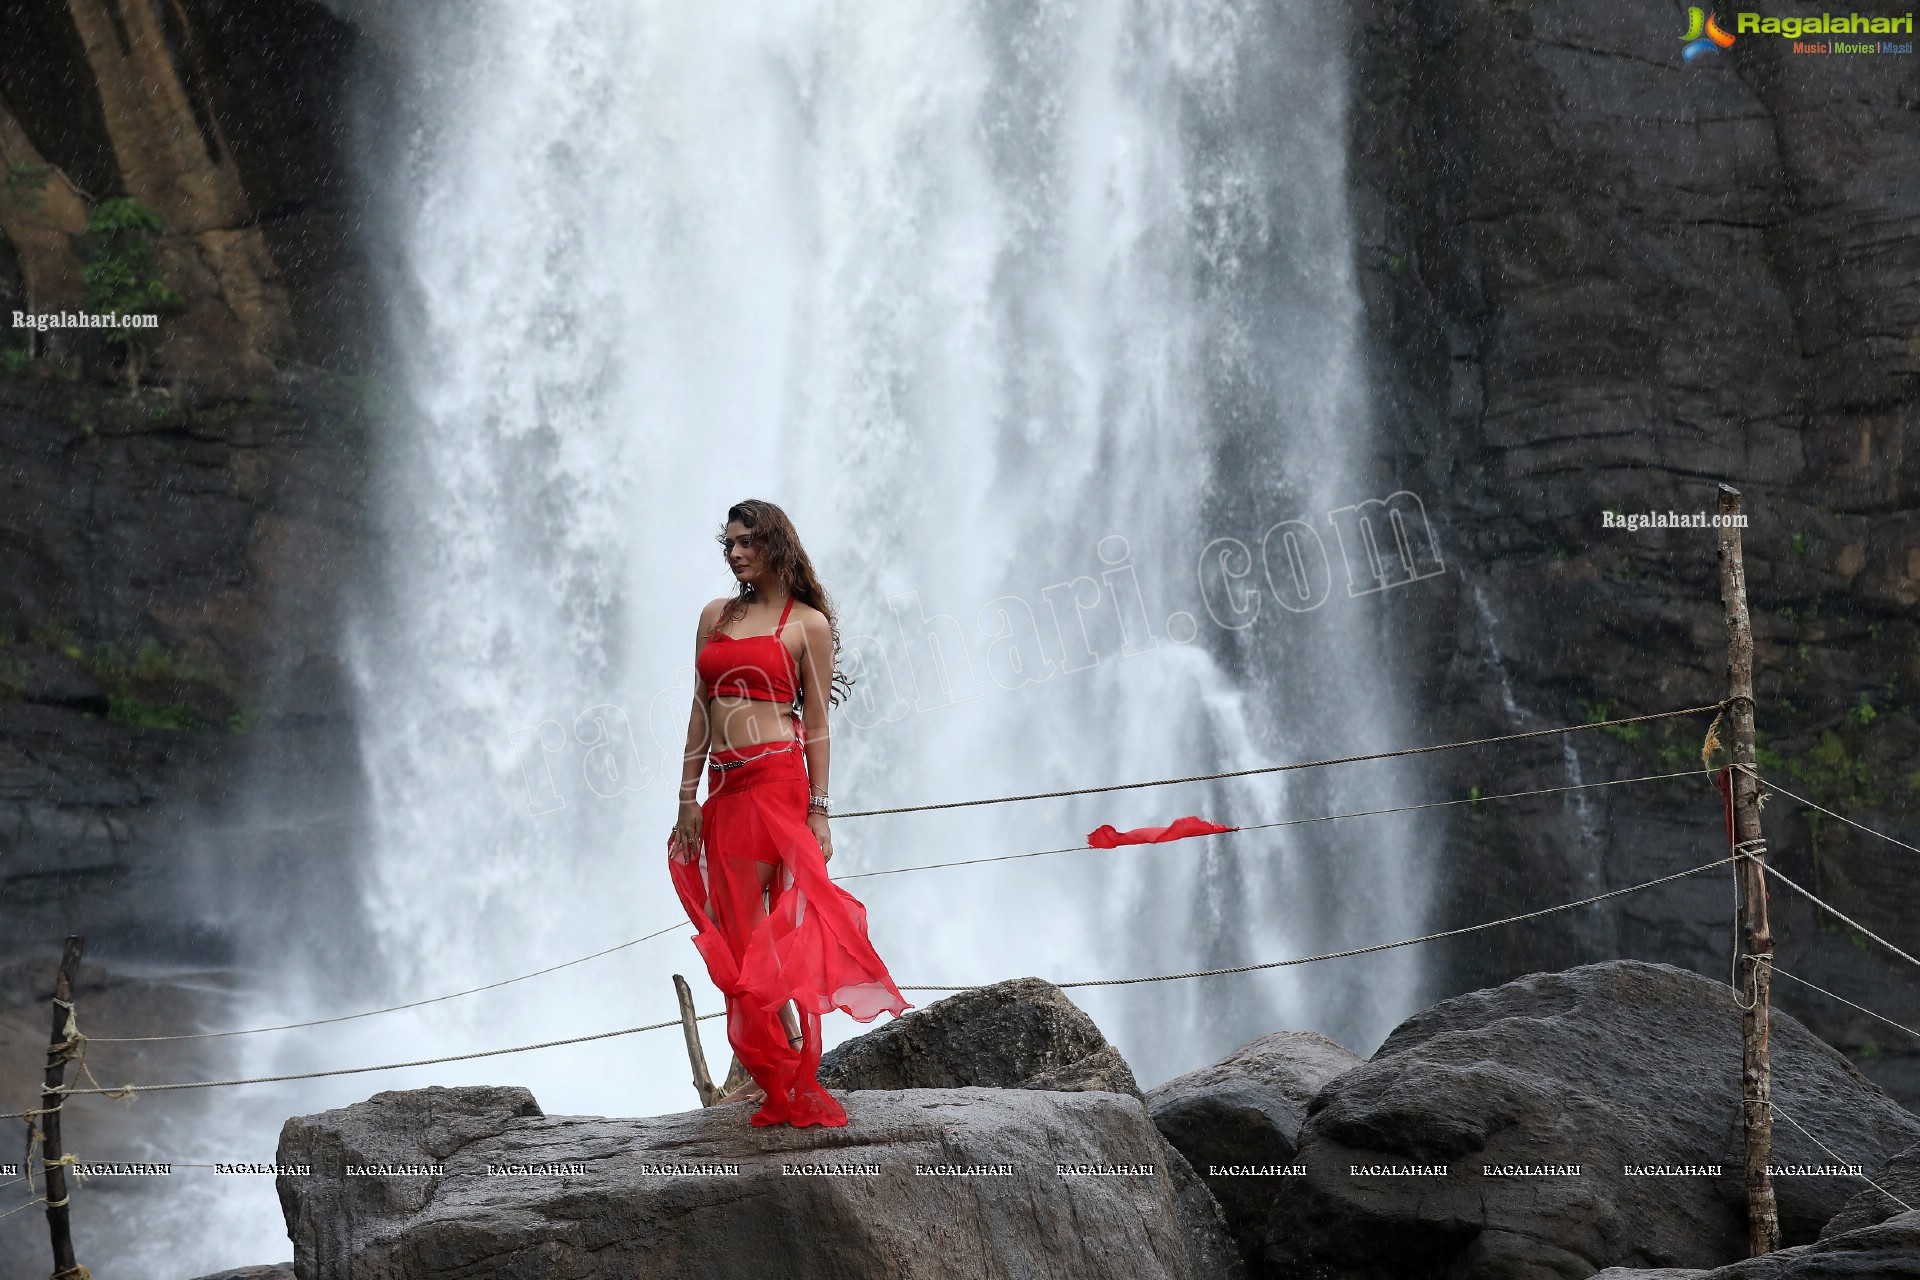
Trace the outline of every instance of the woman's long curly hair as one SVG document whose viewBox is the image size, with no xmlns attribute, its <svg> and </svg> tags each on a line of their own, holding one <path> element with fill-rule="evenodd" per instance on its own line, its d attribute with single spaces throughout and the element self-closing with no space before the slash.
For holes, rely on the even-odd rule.
<svg viewBox="0 0 1920 1280">
<path fill-rule="evenodd" d="M 840 638 L 834 609 L 829 595 L 821 585 L 790 519 L 778 505 L 760 499 L 746 499 L 728 508 L 727 523 L 739 522 L 752 532 L 761 545 L 770 569 L 792 597 L 820 611 L 827 619 L 833 644 L 833 672 L 828 698 L 831 707 L 851 693 L 851 680 L 840 666 Z M 747 605 L 756 598 L 751 586 L 743 582 L 721 615 L 720 625 L 743 617 Z M 717 536 L 724 557 L 727 553 L 725 525 Z"/>
</svg>

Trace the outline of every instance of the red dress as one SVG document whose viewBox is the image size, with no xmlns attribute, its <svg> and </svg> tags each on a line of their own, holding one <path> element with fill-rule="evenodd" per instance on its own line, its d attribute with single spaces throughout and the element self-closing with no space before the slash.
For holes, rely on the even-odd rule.
<svg viewBox="0 0 1920 1280">
<path fill-rule="evenodd" d="M 767 1096 L 752 1124 L 846 1125 L 846 1112 L 817 1081 L 822 1015 L 836 1007 L 865 1023 L 884 1011 L 897 1015 L 909 1008 L 868 939 L 864 905 L 829 879 L 821 848 L 806 824 L 809 789 L 801 738 L 790 742 L 711 754 L 699 850 L 671 849 L 668 870 L 697 932 L 694 941 L 726 1002 L 728 1039 L 739 1060 Z M 710 696 L 733 696 L 792 703 L 797 685 L 797 665 L 781 638 L 792 604 L 791 598 L 773 635 L 737 639 L 716 632 L 695 659 Z M 791 1046 L 777 1013 L 790 998 L 796 1004 L 804 1041 L 798 1051 Z M 762 907 L 758 863 L 774 863 L 769 907 Z"/>
</svg>

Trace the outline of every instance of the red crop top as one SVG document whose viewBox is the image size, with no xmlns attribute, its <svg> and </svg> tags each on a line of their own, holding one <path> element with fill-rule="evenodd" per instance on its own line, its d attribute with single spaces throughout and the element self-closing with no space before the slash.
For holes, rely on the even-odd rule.
<svg viewBox="0 0 1920 1280">
<path fill-rule="evenodd" d="M 798 665 L 781 637 L 793 604 L 791 595 L 772 635 L 736 638 L 715 630 L 696 656 L 696 670 L 707 686 L 710 697 L 737 697 L 791 704 L 797 696 Z"/>
</svg>

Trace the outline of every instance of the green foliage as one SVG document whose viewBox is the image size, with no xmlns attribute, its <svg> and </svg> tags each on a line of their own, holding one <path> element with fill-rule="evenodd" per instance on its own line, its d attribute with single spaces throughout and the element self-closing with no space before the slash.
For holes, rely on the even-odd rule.
<svg viewBox="0 0 1920 1280">
<path fill-rule="evenodd" d="M 176 730 L 195 730 L 205 727 L 202 721 L 190 711 L 182 707 L 151 703 L 130 695 L 111 697 L 109 704 L 108 718 L 115 722 L 139 728 L 156 728 Z"/>
<path fill-rule="evenodd" d="M 177 674 L 175 661 L 172 655 L 156 641 L 149 639 L 143 643 L 132 663 L 132 673 L 137 680 L 155 680 L 172 678 Z"/>
<path fill-rule="evenodd" d="M 1638 743 L 1646 736 L 1647 727 L 1643 724 L 1608 726 L 1600 731 L 1628 744 Z M 1609 719 L 1609 705 L 1602 702 L 1581 700 L 1579 704 L 1584 712 L 1587 724 L 1599 724 Z"/>
<path fill-rule="evenodd" d="M 1871 769 L 1863 750 L 1856 752 L 1841 734 L 1830 728 L 1823 732 L 1817 745 L 1803 753 L 1769 759 L 1763 756 L 1757 760 L 1763 770 L 1782 772 L 1806 788 L 1812 800 L 1847 814 L 1879 807 L 1883 799 L 1873 781 Z M 1823 838 L 1832 820 L 1818 810 L 1806 807 L 1801 814 L 1807 822 L 1814 867 L 1815 892 L 1821 891 L 1823 872 Z M 1823 919 L 1820 926 L 1823 932 L 1837 931 L 1837 926 Z"/>
<path fill-rule="evenodd" d="M 1876 717 L 1877 713 L 1867 694 L 1863 692 L 1859 698 L 1858 704 L 1848 714 L 1848 718 L 1857 724 L 1863 727 L 1870 725 Z"/>
<path fill-rule="evenodd" d="M 26 373 L 31 363 L 31 351 L 27 346 L 17 342 L 10 342 L 0 349 L 0 371 L 16 376 Z"/>
<path fill-rule="evenodd" d="M 1808 549 L 1808 542 L 1804 532 L 1796 532 L 1791 537 L 1788 549 L 1789 555 L 1795 558 L 1800 558 L 1806 556 Z"/>
<path fill-rule="evenodd" d="M 1791 777 L 1810 786 L 1818 797 L 1837 804 L 1858 808 L 1876 806 L 1878 798 L 1873 787 L 1870 768 L 1864 756 L 1852 753 L 1837 731 L 1829 729 L 1822 734 L 1819 743 L 1807 752 L 1783 759 L 1784 770 Z"/>
<path fill-rule="evenodd" d="M 187 705 L 154 699 L 154 688 L 172 682 L 191 682 L 227 689 L 227 681 L 176 655 L 156 640 L 146 639 L 133 654 L 113 642 L 97 645 L 90 653 L 77 644 L 66 644 L 63 649 L 108 690 L 108 720 L 138 728 L 197 731 L 221 727 Z M 226 720 L 225 727 L 234 732 L 249 732 L 258 724 L 258 710 L 245 705 Z"/>
<path fill-rule="evenodd" d="M 1684 742 L 1671 740 L 1659 744 L 1657 750 L 1660 761 L 1668 770 L 1675 772 L 1699 765 L 1699 752 L 1697 746 L 1690 746 Z"/>
<path fill-rule="evenodd" d="M 130 314 L 164 313 L 178 308 L 184 300 L 160 278 L 155 241 L 165 225 L 157 212 L 132 197 L 117 197 L 103 201 L 90 212 L 86 229 L 92 247 L 81 272 L 85 286 L 85 304 L 91 311 Z M 110 342 L 138 345 L 135 331 L 123 327 L 106 331 Z"/>
</svg>

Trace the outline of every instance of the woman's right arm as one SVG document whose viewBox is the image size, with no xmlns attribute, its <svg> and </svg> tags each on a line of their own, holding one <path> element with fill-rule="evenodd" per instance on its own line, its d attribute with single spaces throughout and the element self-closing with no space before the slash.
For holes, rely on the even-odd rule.
<svg viewBox="0 0 1920 1280">
<path fill-rule="evenodd" d="M 694 689 L 683 757 L 683 767 L 678 796 L 678 811 L 673 835 L 688 852 L 698 847 L 702 816 L 697 800 L 699 777 L 705 764 L 710 742 L 710 723 L 708 717 L 708 691 L 697 667 L 698 653 L 716 622 L 721 601 L 714 601 L 703 610 L 696 631 Z"/>
</svg>

